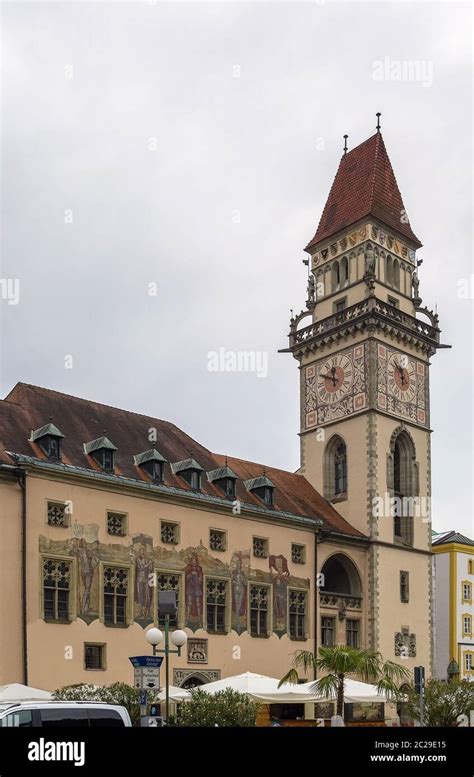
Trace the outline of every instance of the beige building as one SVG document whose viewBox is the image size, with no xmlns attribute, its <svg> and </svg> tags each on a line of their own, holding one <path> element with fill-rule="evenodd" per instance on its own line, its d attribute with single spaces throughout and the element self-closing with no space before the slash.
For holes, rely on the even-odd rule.
<svg viewBox="0 0 474 777">
<path fill-rule="evenodd" d="M 129 656 L 146 653 L 145 628 L 159 622 L 158 592 L 175 589 L 179 606 L 172 626 L 187 630 L 187 648 L 171 661 L 173 685 L 187 686 L 247 671 L 282 677 L 296 649 L 340 643 L 373 648 L 411 668 L 422 663 L 430 674 L 432 662 L 431 611 L 429 360 L 441 343 L 437 317 L 420 304 L 415 251 L 421 245 L 411 229 L 380 132 L 343 157 L 315 236 L 307 247 L 310 268 L 306 309 L 291 321 L 288 351 L 298 360 L 301 378 L 301 465 L 297 474 L 212 453 L 170 423 L 29 385 L 18 384 L 0 404 L 0 578 L 4 595 L 0 601 L 0 684 L 18 681 L 49 689 L 80 682 L 100 684 L 133 679 Z"/>
<path fill-rule="evenodd" d="M 435 675 L 441 679 L 447 679 L 448 673 L 455 672 L 457 666 L 460 679 L 474 680 L 474 603 L 473 599 L 474 579 L 474 541 L 456 531 L 447 531 L 433 536 L 433 564 L 435 619 Z"/>
</svg>

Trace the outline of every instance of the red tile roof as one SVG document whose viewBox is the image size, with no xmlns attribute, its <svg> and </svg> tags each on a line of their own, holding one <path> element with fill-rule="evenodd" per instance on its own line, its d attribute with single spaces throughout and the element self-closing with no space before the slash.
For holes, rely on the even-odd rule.
<svg viewBox="0 0 474 777">
<path fill-rule="evenodd" d="M 381 133 L 378 132 L 342 157 L 315 235 L 306 247 L 307 251 L 321 241 L 326 239 L 364 218 L 371 215 L 414 243 L 418 248 L 422 245 L 406 221 L 406 212 L 393 170 Z M 403 213 L 405 218 L 401 219 Z"/>
<path fill-rule="evenodd" d="M 65 436 L 61 443 L 62 463 L 95 471 L 99 469 L 95 461 L 83 452 L 83 443 L 101 436 L 105 428 L 107 436 L 118 449 L 115 458 L 117 475 L 143 481 L 148 479 L 134 463 L 133 456 L 150 448 L 149 430 L 154 427 L 157 431 L 156 449 L 166 458 L 164 474 L 165 485 L 187 491 L 191 490 L 185 480 L 171 472 L 170 463 L 180 461 L 192 455 L 207 472 L 224 465 L 226 457 L 213 453 L 187 435 L 172 423 L 39 387 L 18 383 L 5 399 L 0 401 L 0 462 L 11 464 L 12 460 L 7 452 L 46 459 L 39 445 L 28 440 L 31 430 L 39 428 L 47 422 L 51 416 L 55 424 Z M 266 473 L 275 485 L 274 505 L 275 511 L 288 512 L 307 518 L 321 518 L 324 522 L 324 528 L 353 536 L 364 536 L 347 522 L 310 484 L 303 476 L 267 466 Z M 262 476 L 263 465 L 229 457 L 228 463 L 237 476 L 236 498 L 246 503 L 262 507 L 263 503 L 245 488 L 243 480 Z M 202 492 L 210 496 L 222 497 L 221 490 L 202 475 Z"/>
</svg>

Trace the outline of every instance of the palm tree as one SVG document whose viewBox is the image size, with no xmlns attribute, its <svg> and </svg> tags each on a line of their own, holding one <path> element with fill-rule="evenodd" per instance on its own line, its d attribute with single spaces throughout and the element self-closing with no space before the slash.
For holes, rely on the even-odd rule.
<svg viewBox="0 0 474 777">
<path fill-rule="evenodd" d="M 292 667 L 280 681 L 279 687 L 286 682 L 298 684 L 298 668 L 303 668 L 304 671 L 313 670 L 316 676 L 320 671 L 326 673 L 310 687 L 312 691 L 317 691 L 326 698 L 336 695 L 337 703 L 337 714 L 343 717 L 344 701 L 344 681 L 347 675 L 355 675 L 363 681 L 376 684 L 378 691 L 385 693 L 388 698 L 397 699 L 400 694 L 399 688 L 400 682 L 410 679 L 410 673 L 405 667 L 390 661 L 384 661 L 380 652 L 358 649 L 350 646 L 339 645 L 331 647 L 319 647 L 319 659 L 313 652 L 301 650 L 295 653 Z"/>
</svg>

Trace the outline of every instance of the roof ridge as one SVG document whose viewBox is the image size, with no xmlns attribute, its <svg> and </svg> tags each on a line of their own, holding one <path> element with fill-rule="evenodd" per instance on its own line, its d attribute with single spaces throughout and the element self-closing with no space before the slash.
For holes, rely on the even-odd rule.
<svg viewBox="0 0 474 777">
<path fill-rule="evenodd" d="M 376 133 L 375 147 L 375 151 L 373 163 L 372 177 L 370 194 L 369 201 L 369 208 L 372 209 L 374 202 L 374 196 L 376 176 L 377 165 L 380 143 L 378 139 L 382 137 L 380 132 Z"/>
<path fill-rule="evenodd" d="M 304 476 L 299 473 L 293 472 L 293 471 L 270 465 L 250 460 L 251 459 L 244 459 L 240 457 L 227 454 L 227 459 L 246 464 L 250 464 L 254 466 L 260 466 L 268 470 L 273 470 L 294 476 L 300 477 L 306 479 Z M 214 457 L 215 456 L 224 458 L 224 454 L 213 452 Z"/>
</svg>

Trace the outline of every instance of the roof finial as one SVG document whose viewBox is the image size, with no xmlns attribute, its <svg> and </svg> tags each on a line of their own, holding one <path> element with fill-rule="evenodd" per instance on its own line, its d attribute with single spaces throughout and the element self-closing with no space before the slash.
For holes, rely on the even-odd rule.
<svg viewBox="0 0 474 777">
<path fill-rule="evenodd" d="M 377 119 L 377 123 L 376 130 L 377 128 L 377 133 L 380 133 L 381 126 L 380 123 L 380 119 L 381 113 L 379 112 L 376 113 Z"/>
<path fill-rule="evenodd" d="M 344 155 L 346 155 L 348 149 L 347 144 L 348 135 L 346 134 L 342 137 L 344 137 Z"/>
</svg>

